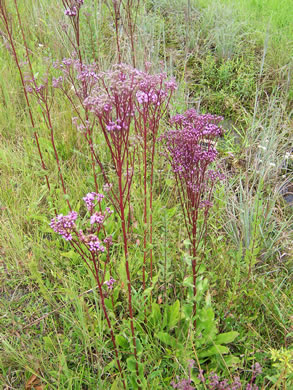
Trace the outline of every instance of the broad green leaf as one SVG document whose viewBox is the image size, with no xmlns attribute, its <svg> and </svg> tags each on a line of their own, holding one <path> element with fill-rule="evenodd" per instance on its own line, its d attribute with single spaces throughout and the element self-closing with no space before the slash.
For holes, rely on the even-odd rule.
<svg viewBox="0 0 293 390">
<path fill-rule="evenodd" d="M 128 349 L 129 348 L 129 344 L 127 339 L 123 336 L 121 335 L 117 335 L 115 338 L 117 344 L 124 349 Z"/>
<path fill-rule="evenodd" d="M 113 310 L 113 307 L 111 299 L 107 298 L 105 298 L 104 303 L 105 301 L 105 305 L 108 310 Z"/>
<path fill-rule="evenodd" d="M 162 325 L 162 329 L 163 329 L 167 326 L 169 321 L 168 322 L 169 314 L 169 307 L 167 306 L 165 306 L 164 311 Z"/>
<path fill-rule="evenodd" d="M 132 372 L 136 372 L 136 361 L 134 357 L 135 356 L 129 356 L 131 357 L 127 358 L 127 368 L 130 369 L 128 370 Z"/>
<path fill-rule="evenodd" d="M 234 366 L 240 364 L 240 359 L 238 357 L 229 355 L 230 356 L 227 356 L 223 357 L 226 365 L 228 366 L 226 367 L 236 367 Z"/>
<path fill-rule="evenodd" d="M 168 328 L 171 329 L 177 324 L 180 318 L 180 303 L 178 299 L 169 309 L 169 315 Z"/>
<path fill-rule="evenodd" d="M 150 288 L 145 289 L 143 293 L 144 298 L 145 297 L 150 296 L 151 293 L 153 289 L 153 287 L 148 287 Z"/>
<path fill-rule="evenodd" d="M 143 351 L 143 347 L 139 339 L 137 337 L 136 339 L 136 346 L 137 354 L 140 355 Z"/>
<path fill-rule="evenodd" d="M 185 316 L 187 319 L 191 319 L 193 315 L 193 308 L 192 304 L 185 304 L 183 307 L 183 311 L 185 315 Z"/>
<path fill-rule="evenodd" d="M 200 353 L 199 353 L 198 357 L 201 358 L 209 357 L 215 355 L 221 354 L 225 354 L 229 353 L 229 348 L 226 347 L 221 345 L 215 345 L 204 351 Z"/>
<path fill-rule="evenodd" d="M 159 323 L 161 320 L 162 319 L 161 312 L 159 304 L 155 303 L 153 303 L 152 306 L 152 317 L 154 320 L 155 324 Z"/>
<path fill-rule="evenodd" d="M 160 341 L 161 341 L 166 344 L 170 346 L 175 347 L 177 346 L 177 340 L 173 337 L 168 334 L 169 333 L 161 332 L 160 332 L 155 335 Z"/>
<path fill-rule="evenodd" d="M 216 337 L 215 342 L 217 344 L 227 344 L 233 342 L 235 338 L 239 335 L 239 333 L 235 331 L 233 331 L 229 332 L 220 334 Z"/>
</svg>

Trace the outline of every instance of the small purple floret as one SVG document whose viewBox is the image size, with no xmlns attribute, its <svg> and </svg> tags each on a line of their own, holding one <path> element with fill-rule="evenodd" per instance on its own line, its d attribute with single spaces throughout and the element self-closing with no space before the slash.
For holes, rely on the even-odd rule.
<svg viewBox="0 0 293 390">
<path fill-rule="evenodd" d="M 75 227 L 75 222 L 78 216 L 77 212 L 73 211 L 68 214 L 69 215 L 63 216 L 65 215 L 61 214 L 51 220 L 50 227 L 57 233 L 61 235 L 64 239 L 68 241 L 72 240 L 72 232 L 74 231 Z"/>
</svg>

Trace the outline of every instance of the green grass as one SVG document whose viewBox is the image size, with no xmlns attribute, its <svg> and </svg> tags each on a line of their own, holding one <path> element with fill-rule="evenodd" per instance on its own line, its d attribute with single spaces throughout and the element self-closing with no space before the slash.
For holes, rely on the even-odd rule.
<svg viewBox="0 0 293 390">
<path fill-rule="evenodd" d="M 201 256 L 203 265 L 202 272 L 208 283 L 202 281 L 202 302 L 211 302 L 215 317 L 212 323 L 222 332 L 236 331 L 240 335 L 229 345 L 230 354 L 206 361 L 202 367 L 208 371 L 216 370 L 227 377 L 237 372 L 247 381 L 250 377 L 249 370 L 254 361 L 261 362 L 264 372 L 259 386 L 267 384 L 268 388 L 290 388 L 290 373 L 284 373 L 284 366 L 273 367 L 269 349 L 292 349 L 292 205 L 287 204 L 280 193 L 283 186 L 292 183 L 292 161 L 286 155 L 292 148 L 292 28 L 293 10 L 291 1 L 258 0 L 150 1 L 141 4 L 138 20 L 136 55 L 140 68 L 146 59 L 153 61 L 155 71 L 163 66 L 169 75 L 175 75 L 180 84 L 173 101 L 172 114 L 194 106 L 202 111 L 224 115 L 226 134 L 219 142 L 221 165 L 228 180 L 217 189 L 215 203 L 210 220 L 207 250 Z M 120 389 L 122 385 L 113 364 L 113 354 L 94 281 L 77 255 L 51 231 L 48 223 L 54 215 L 52 200 L 59 212 L 67 213 L 66 203 L 62 195 L 52 148 L 48 140 L 48 134 L 37 105 L 32 105 L 49 178 L 56 189 L 53 194 L 48 194 L 17 70 L 6 44 L 5 36 L 1 35 L 0 60 L 0 351 L 0 384 L 3 389 L 23 389 L 33 375 L 37 376 L 45 389 Z M 136 242 L 143 239 L 142 206 L 142 191 L 138 181 L 134 182 L 135 219 L 130 260 L 135 292 L 134 304 L 137 315 L 136 327 L 143 347 L 143 354 L 149 389 L 170 389 L 171 380 L 187 376 L 187 360 L 203 352 L 208 347 L 196 345 L 199 340 L 178 325 L 168 330 L 179 346 L 169 345 L 157 337 L 163 320 L 160 315 L 179 299 L 181 310 L 187 297 L 182 295 L 184 270 L 189 261 L 187 254 L 186 234 L 172 176 L 163 160 L 159 158 L 155 163 L 156 179 L 154 211 L 154 247 L 155 269 L 158 278 L 154 297 L 162 306 L 161 312 L 151 311 L 154 327 L 145 331 L 140 311 L 143 304 L 140 289 L 142 252 Z M 70 106 L 57 91 L 51 111 L 56 131 L 56 140 L 69 195 L 74 207 L 80 208 L 82 196 L 94 188 L 90 162 L 82 136 L 72 127 Z M 39 0 L 20 5 L 21 16 L 31 50 L 34 69 L 40 79 L 47 69 L 46 57 L 53 59 L 69 56 L 72 50 L 60 27 L 63 12 L 58 1 Z M 106 69 L 117 60 L 111 17 L 105 2 L 97 1 L 93 6 L 86 1 L 86 9 L 98 16 L 89 22 L 96 42 L 96 55 L 101 69 Z M 129 339 L 129 326 L 125 315 L 126 293 L 121 255 L 119 227 L 113 227 L 116 242 L 113 263 L 119 277 L 119 328 L 125 340 Z M 82 16 L 82 34 L 87 60 L 94 59 L 85 15 Z M 123 60 L 131 62 L 129 42 L 122 29 Z M 16 48 L 24 55 L 19 28 L 15 27 Z M 13 1 L 6 1 L 14 14 Z M 199 372 L 194 369 L 193 380 Z"/>
</svg>

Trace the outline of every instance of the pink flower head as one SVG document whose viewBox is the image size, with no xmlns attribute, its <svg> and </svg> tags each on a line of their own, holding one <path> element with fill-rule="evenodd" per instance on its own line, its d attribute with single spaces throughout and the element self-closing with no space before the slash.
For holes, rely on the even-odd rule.
<svg viewBox="0 0 293 390">
<path fill-rule="evenodd" d="M 76 220 L 78 216 L 77 212 L 73 211 L 71 211 L 68 215 L 64 216 L 65 215 L 61 214 L 51 220 L 50 227 L 57 233 L 61 235 L 64 239 L 68 241 L 72 240 L 72 232 L 74 231 L 75 227 L 75 220 Z"/>
<path fill-rule="evenodd" d="M 101 201 L 104 197 L 104 195 L 99 193 L 98 193 L 93 192 L 89 193 L 84 197 L 83 198 L 84 201 L 88 210 L 91 212 L 92 212 L 95 206 L 95 201 L 97 202 L 101 202 Z"/>
<path fill-rule="evenodd" d="M 105 250 L 105 248 L 101 243 L 97 236 L 96 236 L 92 234 L 87 236 L 85 241 L 89 248 L 90 252 L 95 253 L 104 252 Z"/>
<path fill-rule="evenodd" d="M 110 291 L 113 289 L 114 285 L 114 283 L 117 281 L 112 277 L 111 276 L 109 280 L 104 282 L 104 284 L 106 284 L 108 288 L 109 292 Z"/>
<path fill-rule="evenodd" d="M 90 223 L 93 224 L 97 223 L 98 224 L 102 224 L 104 222 L 105 218 L 105 217 L 101 212 L 97 212 L 93 214 L 90 219 Z"/>
</svg>

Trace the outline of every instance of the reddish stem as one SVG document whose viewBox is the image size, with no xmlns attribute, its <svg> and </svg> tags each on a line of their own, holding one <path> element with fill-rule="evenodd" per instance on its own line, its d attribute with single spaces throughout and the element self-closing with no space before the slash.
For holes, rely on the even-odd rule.
<svg viewBox="0 0 293 390">
<path fill-rule="evenodd" d="M 105 304 L 104 295 L 102 287 L 99 276 L 99 272 L 97 267 L 96 260 L 94 255 L 92 255 L 92 260 L 94 265 L 96 281 L 97 281 L 100 294 L 101 302 L 103 311 L 107 322 L 111 337 L 114 348 L 116 359 L 117 364 L 122 380 L 124 389 L 126 389 L 126 386 L 119 358 L 119 356 L 114 334 L 109 317 L 107 311 Z"/>
</svg>

